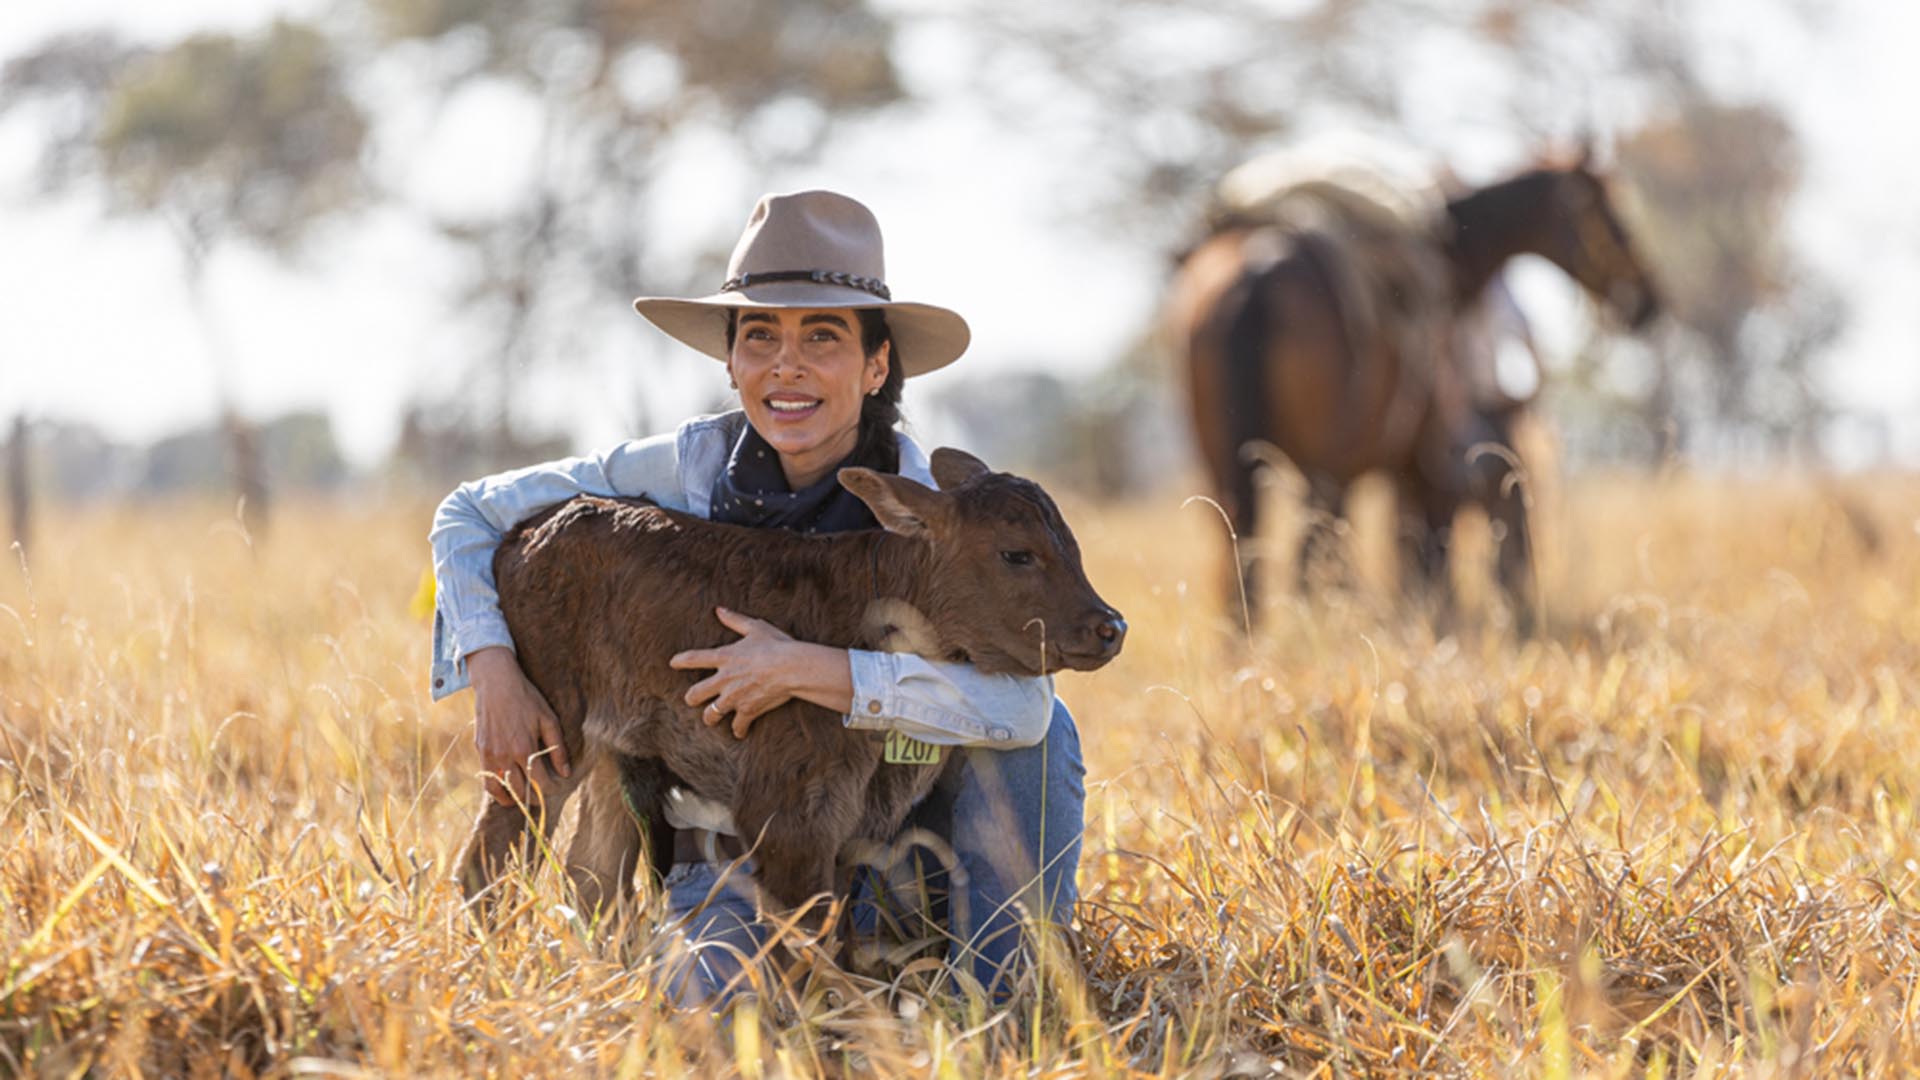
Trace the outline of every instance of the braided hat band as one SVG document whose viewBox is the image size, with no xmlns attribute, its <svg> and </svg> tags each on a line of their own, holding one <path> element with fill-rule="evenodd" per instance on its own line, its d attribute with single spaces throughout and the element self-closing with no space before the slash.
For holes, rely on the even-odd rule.
<svg viewBox="0 0 1920 1080">
<path fill-rule="evenodd" d="M 808 281 L 818 284 L 828 284 L 857 289 L 885 300 L 892 300 L 890 289 L 879 279 L 839 271 L 821 270 L 792 270 L 788 271 L 767 271 L 747 273 L 731 278 L 721 286 L 721 292 L 737 292 L 753 286 L 786 281 Z"/>
</svg>

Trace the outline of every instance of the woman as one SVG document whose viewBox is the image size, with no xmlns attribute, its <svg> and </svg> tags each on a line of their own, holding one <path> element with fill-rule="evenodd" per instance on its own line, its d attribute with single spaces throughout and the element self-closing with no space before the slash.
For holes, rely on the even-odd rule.
<svg viewBox="0 0 1920 1080">
<path fill-rule="evenodd" d="M 870 511 L 834 480 L 840 466 L 861 465 L 933 484 L 924 453 L 896 428 L 903 381 L 957 360 L 971 337 L 963 318 L 941 307 L 894 301 L 886 286 L 879 225 L 867 207 L 840 194 L 815 191 L 762 198 L 752 214 L 718 293 L 697 299 L 640 298 L 636 310 L 671 336 L 726 363 L 742 409 L 686 422 L 675 434 L 625 443 L 600 456 L 562 460 L 462 484 L 439 506 L 431 535 L 438 589 L 432 686 L 436 700 L 470 683 L 475 689 L 476 737 L 492 798 L 510 803 L 550 770 L 566 776 L 570 769 L 552 711 L 518 667 L 491 577 L 492 553 L 514 523 L 575 494 L 645 495 L 662 505 L 734 524 L 825 532 L 875 527 Z M 716 613 L 741 638 L 727 646 L 675 656 L 677 667 L 708 672 L 687 694 L 709 724 L 727 723 L 743 739 L 757 718 L 789 700 L 802 699 L 841 713 L 850 727 L 893 731 L 964 754 L 956 785 L 933 802 L 930 826 L 945 833 L 966 879 L 955 882 L 950 957 L 988 988 L 1010 972 L 1019 944 L 1017 902 L 1036 919 L 1061 923 L 1072 912 L 1085 797 L 1077 730 L 1047 679 L 986 675 L 964 664 L 799 642 L 746 612 Z M 722 873 L 713 835 L 733 832 L 724 809 L 677 791 L 666 816 L 680 832 L 668 906 L 681 918 L 696 961 L 674 975 L 681 1000 L 714 1002 L 738 984 L 737 954 L 753 954 L 762 937 L 745 894 L 711 889 Z"/>
</svg>

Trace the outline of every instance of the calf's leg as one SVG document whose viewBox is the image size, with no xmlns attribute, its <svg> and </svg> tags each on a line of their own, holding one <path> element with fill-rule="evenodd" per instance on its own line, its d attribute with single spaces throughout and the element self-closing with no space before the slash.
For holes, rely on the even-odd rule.
<svg viewBox="0 0 1920 1080">
<path fill-rule="evenodd" d="M 516 851 L 523 862 L 533 859 L 539 844 L 549 838 L 568 798 L 589 772 L 576 766 L 569 778 L 556 777 L 545 769 L 537 767 L 529 771 L 541 777 L 524 809 L 518 804 L 503 805 L 485 796 L 483 808 L 459 859 L 459 880 L 468 902 L 482 898 L 504 870 L 512 853 Z"/>
<path fill-rule="evenodd" d="M 767 822 L 754 855 L 758 870 L 755 877 L 774 901 L 788 909 L 797 908 L 819 894 L 835 892 L 834 857 L 847 838 L 843 835 L 837 835 L 811 816 L 788 812 Z"/>
<path fill-rule="evenodd" d="M 643 844 L 639 815 L 649 811 L 629 806 L 621 763 L 612 753 L 595 753 L 581 792 L 583 801 L 567 860 L 567 870 L 583 912 L 613 917 L 630 896 Z"/>
</svg>

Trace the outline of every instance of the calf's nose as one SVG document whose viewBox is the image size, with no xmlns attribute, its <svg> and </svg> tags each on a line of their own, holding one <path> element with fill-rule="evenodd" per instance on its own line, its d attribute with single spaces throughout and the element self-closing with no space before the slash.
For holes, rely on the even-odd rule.
<svg viewBox="0 0 1920 1080">
<path fill-rule="evenodd" d="M 1102 644 L 1105 652 L 1110 655 L 1118 651 L 1126 635 L 1128 623 L 1115 611 L 1110 614 L 1095 627 L 1095 635 Z"/>
</svg>

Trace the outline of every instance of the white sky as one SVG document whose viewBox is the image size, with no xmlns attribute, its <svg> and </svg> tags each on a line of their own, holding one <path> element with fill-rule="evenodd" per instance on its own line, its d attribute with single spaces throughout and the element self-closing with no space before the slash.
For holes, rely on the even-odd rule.
<svg viewBox="0 0 1920 1080">
<path fill-rule="evenodd" d="M 1146 323 L 1163 281 L 1164 259 L 1053 221 L 1050 199 L 1073 181 L 1072 166 L 1008 141 L 976 110 L 952 101 L 887 132 L 887 153 L 839 153 L 832 164 L 782 179 L 782 186 L 831 185 L 863 198 L 887 228 L 889 273 L 897 295 L 943 303 L 968 315 L 976 345 L 955 374 L 1053 363 L 1081 369 L 1106 360 Z M 1795 237 L 1809 258 L 1835 278 L 1854 305 L 1852 328 L 1831 359 L 1830 385 L 1844 407 L 1883 418 L 1901 459 L 1920 460 L 1920 169 L 1920 137 L 1909 110 L 1920 101 L 1920 69 L 1907 54 L 1920 35 L 1920 3 L 1848 0 L 1830 5 L 1827 30 L 1811 41 L 1737 0 L 1692 9 L 1713 28 L 1715 81 L 1772 95 L 1784 85 L 1809 156 L 1806 186 L 1794 210 Z M 155 225 L 103 222 L 97 207 L 80 201 L 51 205 L 28 199 L 33 132 L 14 122 L 0 126 L 0 289 L 0 415 L 86 418 L 122 438 L 145 439 L 210 417 L 214 387 L 199 328 L 185 308 L 176 253 Z M 446 327 L 445 286 L 456 277 L 446 251 L 398 213 L 384 213 L 335 232 L 292 272 L 237 247 L 218 256 L 212 271 L 213 299 L 242 368 L 236 377 L 242 408 L 260 417 L 301 405 L 327 408 L 350 457 L 365 463 L 388 449 L 404 397 L 457 371 L 461 338 Z M 657 429 L 711 402 L 725 384 L 717 365 L 669 347 L 638 317 L 610 317 L 595 353 L 541 380 L 534 409 L 565 424 L 584 447 L 637 432 L 641 394 L 651 396 L 646 422 Z M 316 0 L 172 0 L 164 5 L 85 0 L 0 1 L 0 58 L 33 46 L 53 31 L 101 24 L 160 39 L 202 26 L 249 27 L 275 11 L 314 11 Z M 402 183 L 435 203 L 495 199 L 510 191 L 513 110 L 485 100 L 468 102 L 419 135 L 429 150 Z M 1413 118 L 1419 139 L 1487 178 L 1513 164 L 1514 139 L 1456 94 L 1431 93 Z M 696 145 L 668 180 L 687 208 L 682 245 L 736 231 L 756 192 L 716 187 Z M 1520 284 L 1552 342 L 1578 334 L 1572 289 L 1550 273 L 1527 274 Z"/>
</svg>

